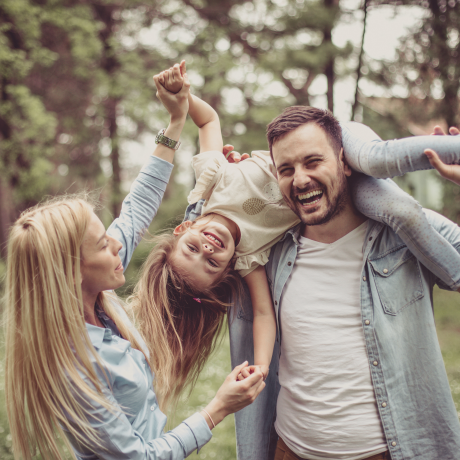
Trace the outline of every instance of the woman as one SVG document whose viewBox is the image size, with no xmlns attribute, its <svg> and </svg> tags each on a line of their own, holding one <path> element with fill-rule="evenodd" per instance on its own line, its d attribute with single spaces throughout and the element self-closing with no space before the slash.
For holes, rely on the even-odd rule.
<svg viewBox="0 0 460 460">
<path fill-rule="evenodd" d="M 124 202 L 121 214 L 106 232 L 87 200 L 76 197 L 56 199 L 24 212 L 12 228 L 8 248 L 6 358 L 6 391 L 7 407 L 15 458 L 31 459 L 38 449 L 44 459 L 61 458 L 59 436 L 78 458 L 98 459 L 182 459 L 209 441 L 212 428 L 226 416 L 250 404 L 264 387 L 261 372 L 244 382 L 238 382 L 236 376 L 247 363 L 240 365 L 228 376 L 214 398 L 202 412 L 193 415 L 172 431 L 163 433 L 167 418 L 160 410 L 152 385 L 151 358 L 143 341 L 114 295 L 106 292 L 122 286 L 125 280 L 123 273 L 135 248 L 158 209 L 171 171 L 174 150 L 160 143 L 141 172 Z M 170 114 L 170 125 L 163 134 L 173 140 L 179 139 L 188 109 L 188 84 L 177 95 L 169 94 L 160 86 L 158 95 Z"/>
</svg>

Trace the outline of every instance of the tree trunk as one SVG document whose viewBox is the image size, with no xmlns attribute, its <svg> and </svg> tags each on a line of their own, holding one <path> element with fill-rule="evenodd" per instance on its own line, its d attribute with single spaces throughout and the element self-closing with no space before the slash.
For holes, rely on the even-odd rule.
<svg viewBox="0 0 460 460">
<path fill-rule="evenodd" d="M 327 79 L 327 102 L 328 108 L 333 114 L 334 104 L 334 96 L 333 91 L 335 78 L 334 63 L 335 59 L 331 54 L 331 57 L 327 63 L 325 67 L 324 73 Z M 327 49 L 332 49 L 332 22 L 331 25 L 325 30 L 324 35 L 324 43 L 328 45 Z M 339 0 L 324 0 L 325 7 L 330 9 L 334 9 L 339 5 Z"/>
<path fill-rule="evenodd" d="M 363 21 L 363 27 L 361 45 L 358 61 L 357 70 L 356 84 L 354 100 L 352 107 L 351 116 L 351 120 L 353 121 L 355 116 L 356 110 L 358 106 L 359 84 L 360 79 L 362 75 L 361 69 L 362 65 L 362 60 L 364 52 L 364 44 L 366 28 L 367 18 L 367 12 L 368 0 L 364 0 L 363 7 L 364 14 Z"/>
</svg>

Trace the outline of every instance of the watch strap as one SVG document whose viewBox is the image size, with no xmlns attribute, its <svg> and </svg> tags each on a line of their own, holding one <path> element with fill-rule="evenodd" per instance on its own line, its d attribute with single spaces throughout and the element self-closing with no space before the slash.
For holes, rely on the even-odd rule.
<svg viewBox="0 0 460 460">
<path fill-rule="evenodd" d="M 169 148 L 176 150 L 180 147 L 181 143 L 181 142 L 171 139 L 164 135 L 166 129 L 162 129 L 157 135 L 155 139 L 155 143 L 164 145 Z"/>
</svg>

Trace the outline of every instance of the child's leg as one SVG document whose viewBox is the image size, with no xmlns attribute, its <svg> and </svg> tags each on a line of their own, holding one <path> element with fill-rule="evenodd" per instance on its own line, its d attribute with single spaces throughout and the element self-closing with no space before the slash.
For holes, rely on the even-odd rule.
<svg viewBox="0 0 460 460">
<path fill-rule="evenodd" d="M 382 141 L 376 133 L 366 126 L 355 122 L 341 123 L 343 145 L 346 160 L 353 169 L 368 175 L 379 178 L 387 178 L 402 175 L 407 172 L 428 169 L 433 169 L 428 159 L 424 153 L 425 149 L 430 148 L 437 152 L 442 161 L 447 164 L 460 164 L 460 136 L 417 136 L 396 140 Z"/>
<path fill-rule="evenodd" d="M 460 287 L 460 255 L 429 223 L 421 207 L 417 201 L 401 189 L 391 180 L 376 179 L 362 174 L 357 174 L 353 181 L 352 190 L 354 202 L 358 210 L 369 218 L 379 221 L 391 227 L 405 243 L 409 249 L 426 267 L 449 287 L 456 290 Z"/>
</svg>

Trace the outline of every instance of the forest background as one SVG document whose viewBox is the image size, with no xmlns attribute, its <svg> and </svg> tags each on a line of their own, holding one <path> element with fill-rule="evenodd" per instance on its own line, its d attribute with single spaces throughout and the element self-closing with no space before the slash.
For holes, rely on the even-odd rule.
<svg viewBox="0 0 460 460">
<path fill-rule="evenodd" d="M 152 151 L 154 135 L 167 124 L 167 115 L 156 100 L 152 75 L 186 58 L 193 91 L 213 106 L 220 115 L 224 139 L 242 152 L 266 148 L 265 127 L 283 108 L 292 105 L 314 105 L 332 110 L 341 121 L 354 120 L 370 125 L 384 140 L 430 132 L 435 123 L 445 127 L 459 124 L 460 57 L 458 48 L 460 36 L 460 3 L 456 0 L 397 1 L 359 0 L 121 0 L 0 0 L 0 278 L 4 275 L 8 229 L 22 211 L 51 195 L 98 189 L 104 208 L 100 215 L 106 225 L 119 213 L 121 203 L 138 171 L 146 150 Z M 183 216 L 188 190 L 194 185 L 189 162 L 197 150 L 197 130 L 188 120 L 172 178 L 150 233 L 172 226 Z M 403 177 L 398 183 L 422 202 L 460 224 L 460 188 L 440 180 L 434 172 L 417 173 L 422 183 Z M 370 14 L 398 14 L 402 11 L 412 18 L 393 55 L 381 60 L 366 51 L 366 28 Z M 217 358 L 209 365 L 183 414 L 199 405 L 204 393 L 207 400 L 229 368 L 226 338 Z M 444 350 L 447 368 L 460 357 L 460 344 L 457 339 L 460 321 L 453 307 L 457 298 L 441 295 L 440 324 L 449 329 Z M 200 457 L 235 458 L 233 422 L 229 421 L 218 431 L 221 438 L 200 453 Z M 141 243 L 127 272 L 128 283 L 118 294 L 128 295 L 151 243 Z M 0 458 L 12 458 L 3 399 L 0 403 Z M 336 32 L 345 25 L 361 38 L 352 42 Z M 449 375 L 454 393 L 460 388 L 460 375 L 453 370 Z M 0 373 L 0 398 L 4 395 Z"/>
</svg>

